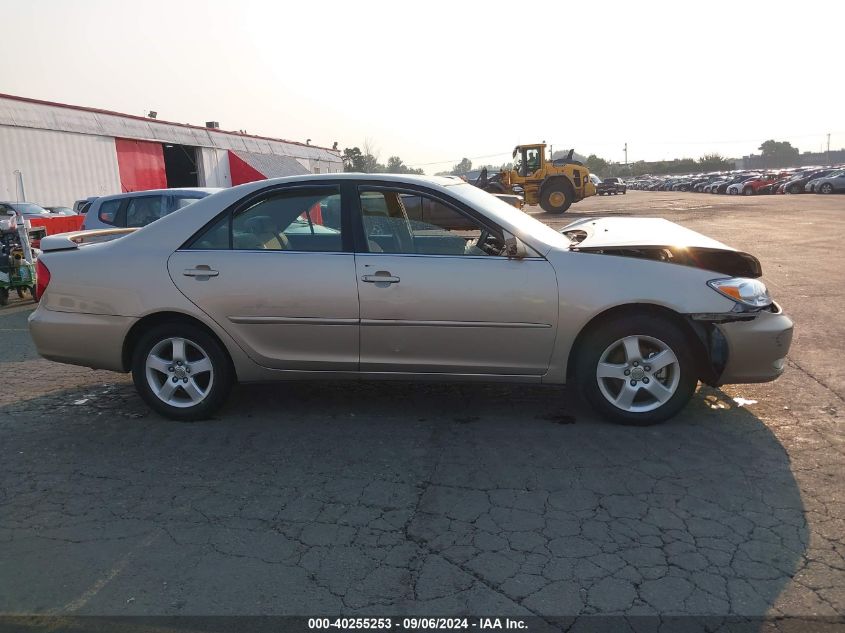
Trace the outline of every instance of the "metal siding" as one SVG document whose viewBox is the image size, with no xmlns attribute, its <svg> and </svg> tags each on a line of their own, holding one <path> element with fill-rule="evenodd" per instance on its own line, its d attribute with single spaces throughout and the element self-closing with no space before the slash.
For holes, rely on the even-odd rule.
<svg viewBox="0 0 845 633">
<path fill-rule="evenodd" d="M 228 157 L 228 150 L 221 150 L 209 148 L 199 148 L 197 154 L 198 160 L 197 160 L 199 175 L 199 185 L 205 187 L 228 187 L 232 186 L 232 182 Z"/>
<path fill-rule="evenodd" d="M 230 151 L 229 158 L 233 184 L 240 184 L 266 178 L 276 178 L 308 174 L 309 170 L 294 158 L 286 156 L 248 152 Z M 244 170 L 240 171 L 236 179 L 235 166 L 238 158 L 255 172 L 248 174 L 248 179 L 244 179 Z M 254 177 L 257 173 L 261 178 Z M 234 161 L 231 155 L 235 156 Z"/>
<path fill-rule="evenodd" d="M 102 196 L 121 192 L 114 138 L 95 135 L 16 127 L 0 125 L 0 199 L 17 201 L 17 178 L 13 170 L 19 170 L 23 173 L 27 200 L 42 205 L 60 205 L 71 206 L 75 200 L 95 195 Z"/>
<path fill-rule="evenodd" d="M 343 171 L 342 162 L 338 151 L 280 140 L 228 133 L 199 127 L 188 127 L 160 121 L 133 118 L 119 115 L 48 104 L 26 102 L 8 98 L 0 98 L 0 125 L 14 126 L 48 130 L 75 132 L 84 134 L 163 142 L 201 147 L 246 151 L 256 153 L 275 154 L 310 160 L 320 159 L 320 163 L 330 164 L 333 171 Z"/>
</svg>

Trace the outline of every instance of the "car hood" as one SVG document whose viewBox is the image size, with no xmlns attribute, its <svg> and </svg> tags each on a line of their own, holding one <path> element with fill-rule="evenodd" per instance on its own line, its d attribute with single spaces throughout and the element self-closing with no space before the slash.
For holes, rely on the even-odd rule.
<svg viewBox="0 0 845 633">
<path fill-rule="evenodd" d="M 747 253 L 742 252 L 706 236 L 664 219 L 656 218 L 587 218 L 570 223 L 560 231 L 571 240 L 570 250 L 618 256 L 650 259 L 670 264 L 690 266 L 710 270 L 732 276 L 760 278 L 762 272 L 759 260 Z"/>
</svg>

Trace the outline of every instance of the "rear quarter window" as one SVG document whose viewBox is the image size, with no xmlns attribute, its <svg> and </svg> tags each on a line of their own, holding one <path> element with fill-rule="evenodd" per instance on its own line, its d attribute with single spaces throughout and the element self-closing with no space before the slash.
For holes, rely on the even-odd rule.
<svg viewBox="0 0 845 633">
<path fill-rule="evenodd" d="M 116 222 L 116 217 L 120 207 L 121 203 L 120 199 L 104 201 L 100 206 L 98 217 L 101 221 L 107 224 L 114 225 Z M 87 212 L 86 208 L 83 212 Z"/>
</svg>

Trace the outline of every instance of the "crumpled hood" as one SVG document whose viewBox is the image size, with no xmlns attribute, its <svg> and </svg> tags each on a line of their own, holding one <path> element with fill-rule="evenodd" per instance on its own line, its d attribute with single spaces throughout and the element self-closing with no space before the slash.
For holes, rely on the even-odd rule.
<svg viewBox="0 0 845 633">
<path fill-rule="evenodd" d="M 573 242 L 569 250 L 620 256 L 650 259 L 667 263 L 690 266 L 710 270 L 732 276 L 757 278 L 762 275 L 760 262 L 750 254 L 739 251 L 718 241 L 667 220 L 659 218 L 607 218 L 585 218 L 571 223 L 560 230 Z"/>
<path fill-rule="evenodd" d="M 562 233 L 573 239 L 571 232 L 586 232 L 584 239 L 578 240 L 577 249 L 618 247 L 623 246 L 665 246 L 714 248 L 724 250 L 736 250 L 713 239 L 662 218 L 586 218 L 573 222 L 561 229 Z"/>
</svg>

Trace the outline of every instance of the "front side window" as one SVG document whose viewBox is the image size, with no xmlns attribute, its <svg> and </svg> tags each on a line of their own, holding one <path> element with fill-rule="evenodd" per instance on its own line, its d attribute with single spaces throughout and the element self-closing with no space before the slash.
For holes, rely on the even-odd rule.
<svg viewBox="0 0 845 633">
<path fill-rule="evenodd" d="M 125 215 L 125 226 L 130 228 L 135 227 L 143 227 L 163 217 L 168 213 L 167 209 L 166 196 L 160 195 L 153 196 L 144 196 L 132 198 L 127 203 Z"/>
<path fill-rule="evenodd" d="M 425 194 L 398 191 L 361 189 L 359 194 L 364 232 L 369 253 L 466 256 L 499 256 L 505 254 L 503 237 L 499 231 L 488 228 L 459 210 Z"/>
<path fill-rule="evenodd" d="M 170 199 L 170 203 L 168 209 L 168 213 L 181 209 L 201 199 L 200 197 L 179 195 L 173 195 Z"/>
<path fill-rule="evenodd" d="M 337 187 L 326 188 L 275 192 L 232 214 L 225 214 L 212 223 L 193 240 L 188 248 L 210 250 L 258 250 L 326 252 L 344 252 L 340 219 L 340 193 Z"/>
</svg>

